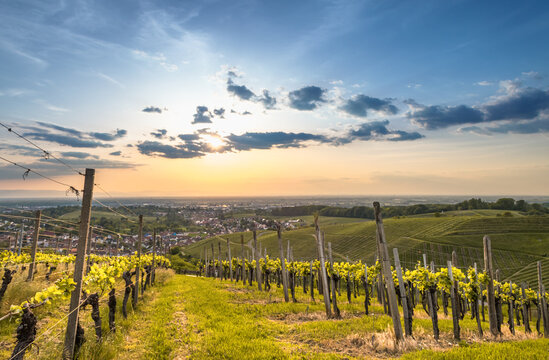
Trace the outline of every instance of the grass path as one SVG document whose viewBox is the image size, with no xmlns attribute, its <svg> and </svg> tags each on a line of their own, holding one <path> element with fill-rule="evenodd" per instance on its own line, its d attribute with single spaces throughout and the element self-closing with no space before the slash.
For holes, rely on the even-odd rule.
<svg viewBox="0 0 549 360">
<path fill-rule="evenodd" d="M 155 288 L 146 310 L 125 331 L 124 342 L 116 357 L 122 359 L 341 359 L 362 359 L 399 357 L 409 360 L 418 359 L 538 359 L 549 353 L 549 339 L 533 339 L 524 341 L 475 343 L 473 338 L 461 343 L 451 344 L 451 318 L 441 317 L 440 322 L 442 345 L 433 341 L 429 321 L 418 310 L 418 318 L 414 320 L 414 331 L 417 337 L 406 349 L 394 352 L 390 334 L 386 332 L 390 324 L 390 317 L 381 314 L 379 306 L 371 307 L 377 315 L 363 317 L 360 297 L 349 304 L 339 299 L 344 320 L 324 320 L 322 302 L 309 303 L 309 299 L 298 290 L 298 303 L 283 303 L 281 290 L 273 286 L 270 293 L 258 292 L 255 288 L 213 279 L 176 275 L 161 286 Z M 464 334 L 472 333 L 477 326 L 473 321 L 463 320 L 461 324 Z M 371 343 L 373 334 L 377 343 L 372 350 Z M 437 350 L 418 350 L 431 348 Z"/>
</svg>

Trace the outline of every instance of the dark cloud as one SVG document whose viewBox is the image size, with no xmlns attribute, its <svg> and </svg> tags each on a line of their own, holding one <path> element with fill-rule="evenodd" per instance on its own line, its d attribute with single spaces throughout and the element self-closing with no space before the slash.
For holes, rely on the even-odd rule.
<svg viewBox="0 0 549 360">
<path fill-rule="evenodd" d="M 100 158 L 96 155 L 94 155 L 84 152 L 80 152 L 73 151 L 69 152 L 63 152 L 60 154 L 64 156 L 63 157 L 79 159 L 93 158 L 96 159 Z"/>
<path fill-rule="evenodd" d="M 90 136 L 99 140 L 106 141 L 113 141 L 123 137 L 127 134 L 127 131 L 123 129 L 117 129 L 115 133 L 105 133 L 93 132 L 89 133 Z"/>
<path fill-rule="evenodd" d="M 508 122 L 492 126 L 482 127 L 474 126 L 461 128 L 459 132 L 468 132 L 480 135 L 509 134 L 507 133 L 518 134 L 528 134 L 549 133 L 549 118 L 543 118 L 530 121 L 512 122 Z"/>
<path fill-rule="evenodd" d="M 158 156 L 166 158 L 174 159 L 185 158 L 193 158 L 200 157 L 206 154 L 191 148 L 185 144 L 181 145 L 171 145 L 163 144 L 159 142 L 155 141 L 144 141 L 144 142 L 137 144 L 137 148 L 140 153 L 145 155 L 152 156 Z"/>
<path fill-rule="evenodd" d="M 344 104 L 339 108 L 343 111 L 351 115 L 359 117 L 366 117 L 368 110 L 373 110 L 387 115 L 391 115 L 395 114 L 399 111 L 396 106 L 392 104 L 393 99 L 381 99 L 359 94 L 350 99 L 346 100 Z"/>
<path fill-rule="evenodd" d="M 302 147 L 306 141 L 328 142 L 329 141 L 325 136 L 306 133 L 269 132 L 262 133 L 256 132 L 246 132 L 245 134 L 239 135 L 232 134 L 226 137 L 231 147 L 235 150 L 239 151 L 255 149 L 285 148 L 294 147 Z"/>
<path fill-rule="evenodd" d="M 233 83 L 232 79 L 229 78 L 227 82 L 227 91 L 233 95 L 243 100 L 249 100 L 253 97 L 256 95 L 244 85 L 237 85 Z"/>
<path fill-rule="evenodd" d="M 465 105 L 451 106 L 441 106 L 437 105 L 431 106 L 417 106 L 417 104 L 411 101 L 407 102 L 413 106 L 412 110 L 406 114 L 410 118 L 413 123 L 429 130 L 444 128 L 455 125 L 480 123 L 484 121 L 484 115 L 482 111 Z"/>
<path fill-rule="evenodd" d="M 212 123 L 211 119 L 213 115 L 209 112 L 207 107 L 205 106 L 197 106 L 196 111 L 197 112 L 193 115 L 193 119 L 192 124 L 205 123 Z"/>
<path fill-rule="evenodd" d="M 518 120 L 533 119 L 540 115 L 542 111 L 549 109 L 549 91 L 546 91 L 534 88 L 528 88 L 515 92 L 511 95 L 498 100 L 497 102 L 485 106 L 486 116 L 486 121 L 511 120 Z"/>
<path fill-rule="evenodd" d="M 299 110 L 313 110 L 317 108 L 320 103 L 326 102 L 324 97 L 326 90 L 316 86 L 307 86 L 289 93 L 290 107 Z"/>
<path fill-rule="evenodd" d="M 157 129 L 149 134 L 158 139 L 162 139 L 166 137 L 167 131 L 166 129 Z"/>
<path fill-rule="evenodd" d="M 177 137 L 183 141 L 195 141 L 200 139 L 200 138 L 199 134 L 181 134 Z"/>
<path fill-rule="evenodd" d="M 389 123 L 388 119 L 383 121 L 377 121 L 362 123 L 358 127 L 348 130 L 344 136 L 338 138 L 333 142 L 337 145 L 346 144 L 357 140 L 360 141 L 380 140 L 395 141 L 407 141 L 420 139 L 424 137 L 423 135 L 417 132 L 408 132 L 401 130 L 393 130 L 386 128 Z"/>
<path fill-rule="evenodd" d="M 218 109 L 214 109 L 213 111 L 214 115 L 220 117 L 218 118 L 224 119 L 225 110 L 224 108 L 220 108 Z"/>
<path fill-rule="evenodd" d="M 43 151 L 33 147 L 24 146 L 20 145 L 8 144 L 4 143 L 4 144 L 0 143 L 0 150 L 4 150 L 12 154 L 26 156 L 44 156 L 44 155 Z"/>
<path fill-rule="evenodd" d="M 111 152 L 110 155 L 115 156 L 121 156 L 122 152 L 121 154 L 121 151 L 114 151 L 116 152 Z"/>
<path fill-rule="evenodd" d="M 162 113 L 162 109 L 152 106 L 150 106 L 143 109 L 142 108 L 142 112 L 151 113 Z"/>
<path fill-rule="evenodd" d="M 122 138 L 127 134 L 127 131 L 123 129 L 118 129 L 114 132 L 110 133 L 96 132 L 85 132 L 53 124 L 42 122 L 35 122 L 40 126 L 20 126 L 27 131 L 23 135 L 35 140 L 39 140 L 51 142 L 63 145 L 81 148 L 85 148 L 112 147 L 112 145 L 103 143 L 102 141 L 110 142 Z"/>
<path fill-rule="evenodd" d="M 273 109 L 276 105 L 277 101 L 276 98 L 272 97 L 269 92 L 268 90 L 263 90 L 263 94 L 262 96 L 257 98 L 256 101 L 257 102 L 261 103 L 264 107 L 266 109 Z"/>
<path fill-rule="evenodd" d="M 44 132 L 44 133 L 31 133 L 25 133 L 24 135 L 34 140 L 38 140 L 45 141 L 78 148 L 100 148 L 98 147 L 109 148 L 114 146 L 110 144 L 105 144 L 101 142 L 87 139 L 82 139 L 72 136 Z"/>
</svg>

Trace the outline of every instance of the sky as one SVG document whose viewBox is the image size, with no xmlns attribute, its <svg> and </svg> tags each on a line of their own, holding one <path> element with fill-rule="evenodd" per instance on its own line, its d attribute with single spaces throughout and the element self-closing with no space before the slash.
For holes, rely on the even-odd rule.
<svg viewBox="0 0 549 360">
<path fill-rule="evenodd" d="M 0 127 L 0 156 L 62 183 L 62 185 L 0 160 L 0 189 L 64 191 L 69 185 L 81 190 L 84 180 L 73 169 L 96 168 L 96 183 L 115 196 L 418 195 L 549 195 L 549 45 L 549 1 L 481 1 L 158 1 L 25 0 L 0 2 L 0 123 L 18 132 L 25 140 Z"/>
</svg>

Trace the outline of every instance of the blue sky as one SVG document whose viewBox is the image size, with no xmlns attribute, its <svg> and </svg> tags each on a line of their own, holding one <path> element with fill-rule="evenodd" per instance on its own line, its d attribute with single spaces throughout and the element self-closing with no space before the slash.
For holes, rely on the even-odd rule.
<svg viewBox="0 0 549 360">
<path fill-rule="evenodd" d="M 0 3 L 0 120 L 76 166 L 100 168 L 105 182 L 119 195 L 153 191 L 151 171 L 167 179 L 157 194 L 195 195 L 344 194 L 371 193 L 396 194 L 549 194 L 543 178 L 549 176 L 549 48 L 546 44 L 549 24 L 549 4 L 545 1 L 518 2 L 496 1 L 311 1 L 291 2 L 229 1 L 5 1 Z M 18 139 L 6 132 L 0 132 L 0 154 L 61 179 L 80 181 L 56 165 L 40 159 Z M 5 188 L 56 188 L 38 178 L 22 182 L 18 169 L 5 166 L 0 181 Z M 281 176 L 265 164 L 277 164 L 290 169 L 291 175 Z M 116 180 L 123 175 L 136 178 L 130 187 Z M 321 180 L 310 174 L 320 167 L 328 170 Z M 242 172 L 254 173 L 242 180 Z"/>
</svg>

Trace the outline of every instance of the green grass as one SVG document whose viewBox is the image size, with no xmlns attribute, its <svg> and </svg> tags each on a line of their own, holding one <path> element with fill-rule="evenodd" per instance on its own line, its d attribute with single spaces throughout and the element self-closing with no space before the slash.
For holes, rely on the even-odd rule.
<svg viewBox="0 0 549 360">
<path fill-rule="evenodd" d="M 498 343 L 476 344 L 468 346 L 456 348 L 448 351 L 440 352 L 429 350 L 425 350 L 413 353 L 407 354 L 401 357 L 402 360 L 468 360 L 472 359 L 493 360 L 504 360 L 547 359 L 549 352 L 549 339 L 541 339 L 537 340 L 529 340 L 514 342 Z"/>
</svg>

